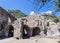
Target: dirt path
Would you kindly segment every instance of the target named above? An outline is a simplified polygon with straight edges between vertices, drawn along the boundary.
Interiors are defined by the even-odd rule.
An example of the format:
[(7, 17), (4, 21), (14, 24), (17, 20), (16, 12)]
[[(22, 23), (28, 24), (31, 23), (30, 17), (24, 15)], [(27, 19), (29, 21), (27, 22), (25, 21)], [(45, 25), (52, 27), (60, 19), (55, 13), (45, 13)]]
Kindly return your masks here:
[(57, 41), (59, 40), (57, 39), (53, 39), (43, 38), (31, 39), (33, 38), (29, 39), (23, 39), (17, 40), (13, 38), (10, 38), (6, 39), (0, 40), (0, 43), (59, 43)]

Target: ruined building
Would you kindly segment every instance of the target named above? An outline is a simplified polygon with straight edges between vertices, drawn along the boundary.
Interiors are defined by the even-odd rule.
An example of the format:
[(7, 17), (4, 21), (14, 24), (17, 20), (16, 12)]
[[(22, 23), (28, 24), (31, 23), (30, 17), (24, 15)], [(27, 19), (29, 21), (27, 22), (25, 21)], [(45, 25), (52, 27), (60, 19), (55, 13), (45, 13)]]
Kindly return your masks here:
[(7, 28), (7, 27), (9, 23), (9, 19), (8, 21), (9, 17), (12, 23), (14, 21), (16, 20), (17, 20), (17, 19), (5, 10), (1, 7), (0, 8), (0, 37), (7, 37), (7, 31), (8, 33)]
[(15, 23), (12, 23), (13, 28), (14, 26), (14, 37), (17, 38), (23, 38), (24, 35), (27, 35), (29, 37), (39, 35), (45, 34), (46, 35), (44, 32), (46, 24), (44, 17), (40, 15), (33, 15), (25, 17), (19, 19), (13, 22)]
[(13, 37), (19, 39), (23, 38), (27, 38), (28, 37), (29, 38), (34, 36), (47, 37), (52, 37), (53, 36), (54, 38), (54, 35), (57, 36), (55, 35), (59, 33), (60, 35), (59, 31), (60, 33), (60, 22), (57, 24), (55, 23), (51, 20), (47, 20), (43, 17), (45, 16), (39, 15), (32, 15), (25, 17), (17, 19), (8, 12), (2, 8), (0, 6), (0, 37)]
[(60, 36), (59, 29), (58, 25), (51, 20), (47, 20), (43, 17), (45, 16), (37, 15), (32, 15), (18, 19), (11, 24), (12, 25), (14, 29), (14, 31), (13, 35), (14, 33), (13, 37), (18, 38), (24, 38), (24, 35), (28, 36), (29, 38), (34, 36), (38, 36), (37, 35), (41, 37), (57, 37), (59, 34)]

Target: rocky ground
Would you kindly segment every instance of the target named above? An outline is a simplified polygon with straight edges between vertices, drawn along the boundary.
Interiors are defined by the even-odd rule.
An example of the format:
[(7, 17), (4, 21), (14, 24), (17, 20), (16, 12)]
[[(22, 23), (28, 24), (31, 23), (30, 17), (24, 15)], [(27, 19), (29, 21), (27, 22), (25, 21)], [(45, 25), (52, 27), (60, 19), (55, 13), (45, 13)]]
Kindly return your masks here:
[(8, 38), (0, 40), (0, 43), (60, 43), (60, 39), (56, 39), (52, 38), (54, 39), (50, 38), (36, 38), (24, 39), (20, 39), (18, 40), (14, 38)]

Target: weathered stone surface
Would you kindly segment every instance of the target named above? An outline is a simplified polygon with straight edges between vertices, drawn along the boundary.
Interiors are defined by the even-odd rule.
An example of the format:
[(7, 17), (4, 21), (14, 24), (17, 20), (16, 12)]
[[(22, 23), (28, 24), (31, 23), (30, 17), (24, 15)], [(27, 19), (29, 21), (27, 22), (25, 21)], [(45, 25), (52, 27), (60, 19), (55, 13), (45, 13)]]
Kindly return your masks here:
[[(23, 18), (19, 18), (19, 19), (14, 18), (11, 14), (4, 10), (3, 8), (0, 8), (0, 36), (6, 36), (6, 37), (9, 36), (9, 34), (10, 34), (10, 37), (13, 34), (14, 36), (13, 37), (15, 37), (15, 38), (23, 38), (24, 35), (28, 37), (36, 36), (37, 35), (41, 37), (54, 37), (58, 35), (60, 35), (60, 22), (56, 24), (56, 23), (53, 22), (52, 20), (49, 19), (49, 20), (47, 20), (44, 18), (44, 16), (41, 16), (41, 15), (30, 15), (31, 16), (23, 17)], [(14, 27), (12, 28), (12, 27)], [(9, 19), (9, 20), (8, 19)], [(10, 33), (9, 33), (10, 32)]]
[[(24, 29), (28, 29), (26, 30), (28, 35), (28, 36), (32, 36), (33, 35), (32, 33), (33, 33), (33, 28), (37, 29), (35, 27), (38, 27), (40, 29), (40, 31), (44, 30), (45, 27), (45, 20), (43, 16), (40, 15), (31, 15), (31, 16), (23, 17), (23, 18), (21, 18), (15, 21), (13, 25), (15, 29), (15, 32), (14, 33), (15, 35), (13, 35), (19, 37), (17, 34), (19, 33), (17, 31), (19, 31), (20, 33), (21, 33), (22, 36), (23, 32), (20, 32), (20, 31), (23, 31)], [(16, 32), (17, 34), (15, 34)], [(20, 29), (20, 30), (17, 30)], [(21, 23), (23, 23), (21, 24)], [(37, 30), (36, 31), (37, 32)], [(21, 25), (21, 26), (20, 25)], [(23, 28), (24, 27), (24, 28)], [(40, 33), (39, 33), (40, 34)]]
[(59, 30), (58, 31), (59, 27), (58, 24), (55, 23), (51, 20), (47, 21), (49, 22), (49, 25), (47, 31), (47, 37), (55, 37), (59, 35), (60, 35)]
[(7, 26), (9, 22), (8, 18), (8, 16), (13, 23), (14, 20), (18, 20), (15, 18), (9, 13), (1, 7), (0, 8), (0, 36), (7, 37), (8, 35), (7, 36), (8, 31), (7, 30)]
[[(6, 27), (8, 23), (8, 16), (7, 16), (5, 11), (0, 8), (0, 30), (2, 35), (4, 36), (7, 36), (5, 35), (6, 33)], [(2, 33), (3, 33), (4, 34), (2, 34)]]

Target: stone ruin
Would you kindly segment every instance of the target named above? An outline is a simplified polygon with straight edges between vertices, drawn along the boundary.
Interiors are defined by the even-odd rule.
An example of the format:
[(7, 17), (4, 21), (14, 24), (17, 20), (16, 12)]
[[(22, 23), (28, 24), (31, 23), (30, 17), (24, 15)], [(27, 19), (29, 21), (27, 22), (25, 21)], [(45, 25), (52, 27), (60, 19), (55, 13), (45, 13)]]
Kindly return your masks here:
[(24, 36), (28, 37), (28, 38), (36, 36), (39, 37), (37, 36), (43, 37), (52, 38), (50, 37), (54, 38), (58, 37), (60, 34), (60, 24), (59, 26), (60, 23), (55, 24), (57, 23), (55, 23), (51, 20), (47, 20), (43, 17), (45, 16), (37, 15), (32, 15), (18, 19), (12, 23), (12, 25), (14, 28), (14, 36), (12, 36), (18, 39), (24, 38)]
[(14, 37), (17, 38), (23, 38), (24, 35), (28, 35), (26, 36), (30, 37), (38, 35), (44, 35), (45, 37), (46, 33), (46, 30), (45, 32), (46, 29), (45, 30), (46, 25), (46, 23), (44, 17), (40, 15), (32, 15), (30, 16), (24, 17), (17, 20), (12, 23), (12, 25), (14, 28)]
[(25, 17), (17, 19), (8, 12), (1, 7), (0, 8), (0, 37), (13, 37), (19, 39), (24, 38), (28, 38), (37, 36), (38, 38), (38, 36), (43, 37), (54, 37), (58, 35), (60, 35), (60, 22), (56, 24), (57, 23), (55, 23), (51, 20), (47, 20), (43, 17), (45, 16), (39, 15), (32, 15)]
[(17, 19), (5, 10), (1, 7), (0, 8), (0, 37), (7, 37), (8, 35), (7, 36), (8, 31), (7, 26), (10, 24), (8, 19), (10, 18), (11, 22), (16, 21), (14, 20), (18, 20)]

